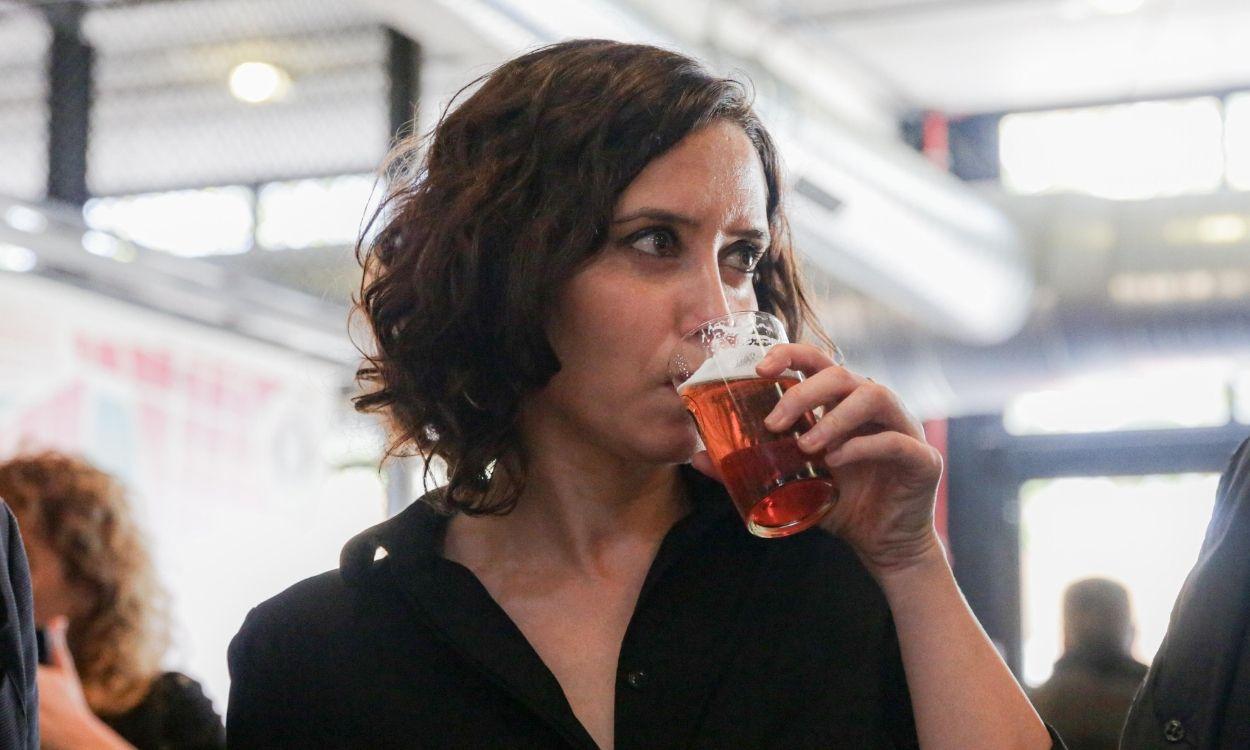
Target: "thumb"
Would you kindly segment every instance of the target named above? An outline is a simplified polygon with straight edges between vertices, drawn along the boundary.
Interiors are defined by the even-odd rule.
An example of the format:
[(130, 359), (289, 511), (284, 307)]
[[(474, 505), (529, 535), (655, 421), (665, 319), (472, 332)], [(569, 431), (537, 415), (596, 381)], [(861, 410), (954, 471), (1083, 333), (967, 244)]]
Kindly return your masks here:
[(719, 482), (724, 483), (723, 479), (715, 464), (706, 450), (701, 450), (694, 454), (691, 459), (691, 463), (694, 468), (702, 473)]
[(51, 666), (76, 674), (76, 670), (73, 658), (69, 648), (67, 639), (68, 619), (62, 615), (52, 619), (46, 631), (48, 652)]

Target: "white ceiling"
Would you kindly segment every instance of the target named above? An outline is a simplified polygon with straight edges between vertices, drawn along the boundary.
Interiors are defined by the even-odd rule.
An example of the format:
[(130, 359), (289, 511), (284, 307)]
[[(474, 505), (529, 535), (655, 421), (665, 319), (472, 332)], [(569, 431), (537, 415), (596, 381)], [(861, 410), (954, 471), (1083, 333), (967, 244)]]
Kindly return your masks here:
[(808, 38), (814, 47), (828, 49), (844, 60), (850, 57), (906, 104), (954, 113), (975, 113), (1224, 90), (1250, 87), (1250, 0), (1146, 0), (1138, 11), (1121, 15), (1102, 15), (1091, 10), (1097, 0), (739, 0), (738, 6), (746, 6), (779, 29)]

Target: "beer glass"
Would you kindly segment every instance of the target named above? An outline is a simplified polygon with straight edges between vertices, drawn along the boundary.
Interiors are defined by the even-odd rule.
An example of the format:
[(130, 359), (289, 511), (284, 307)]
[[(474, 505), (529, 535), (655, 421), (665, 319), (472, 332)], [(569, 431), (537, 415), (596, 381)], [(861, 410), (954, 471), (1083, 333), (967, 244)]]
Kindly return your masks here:
[(756, 373), (756, 367), (773, 345), (788, 342), (784, 327), (776, 317), (761, 311), (746, 311), (715, 318), (684, 335), (670, 358), (669, 369), (672, 382), (695, 422), (703, 442), (748, 530), (759, 537), (774, 538), (796, 533), (816, 524), (838, 499), (834, 483), (819, 458), (803, 453), (795, 439), (816, 423), (816, 416), (808, 411), (784, 432), (773, 432), (762, 423), (785, 391), (801, 381), (801, 374), (787, 369), (777, 377), (763, 378)]

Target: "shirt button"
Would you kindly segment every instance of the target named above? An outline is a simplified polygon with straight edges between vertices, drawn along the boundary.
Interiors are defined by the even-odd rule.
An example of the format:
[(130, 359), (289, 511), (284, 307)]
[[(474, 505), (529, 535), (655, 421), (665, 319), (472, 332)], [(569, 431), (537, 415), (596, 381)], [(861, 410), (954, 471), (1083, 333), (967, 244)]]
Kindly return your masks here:
[(1164, 726), (1164, 737), (1169, 742), (1176, 743), (1182, 741), (1186, 734), (1185, 730), (1182, 724), (1179, 720), (1173, 719), (1167, 722)]
[(639, 690), (645, 689), (649, 682), (649, 676), (644, 670), (631, 670), (626, 673), (625, 678), (626, 683), (632, 688)]

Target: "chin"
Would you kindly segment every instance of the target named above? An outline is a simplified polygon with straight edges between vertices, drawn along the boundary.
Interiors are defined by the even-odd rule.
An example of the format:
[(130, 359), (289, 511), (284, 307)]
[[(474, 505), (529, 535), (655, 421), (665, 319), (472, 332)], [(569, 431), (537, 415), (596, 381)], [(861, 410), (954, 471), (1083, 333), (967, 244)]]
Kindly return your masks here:
[(687, 417), (680, 425), (668, 426), (658, 426), (647, 434), (640, 434), (634, 443), (632, 451), (647, 463), (676, 464), (689, 462), (692, 455), (701, 448), (696, 429)]

